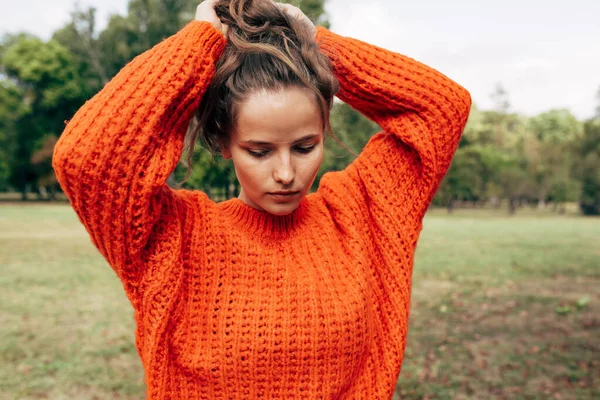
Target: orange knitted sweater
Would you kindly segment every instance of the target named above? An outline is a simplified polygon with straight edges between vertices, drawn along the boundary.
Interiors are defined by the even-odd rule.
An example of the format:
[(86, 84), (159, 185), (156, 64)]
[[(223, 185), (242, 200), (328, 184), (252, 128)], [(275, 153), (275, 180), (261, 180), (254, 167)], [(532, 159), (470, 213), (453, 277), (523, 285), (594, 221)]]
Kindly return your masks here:
[(200, 191), (174, 190), (164, 184), (180, 158), (187, 125), (213, 75), (216, 62), (227, 42), (209, 23), (193, 21), (176, 34), (136, 58), (73, 116), (56, 146), (53, 163), (60, 184), (95, 244), (122, 282), (135, 311), (137, 348), (144, 367), (149, 399), (386, 399), (392, 396), (401, 366), (406, 340), (414, 249), (422, 226), (422, 218), (452, 159), (470, 110), (469, 93), (437, 71), (406, 57), (318, 27), (317, 38), (320, 48), (331, 60), (342, 89), (337, 96), (382, 126), (383, 131), (373, 136), (355, 161), (343, 171), (326, 173), (317, 191), (304, 198), (296, 211), (286, 216), (276, 216), (251, 208), (237, 198), (216, 204)]

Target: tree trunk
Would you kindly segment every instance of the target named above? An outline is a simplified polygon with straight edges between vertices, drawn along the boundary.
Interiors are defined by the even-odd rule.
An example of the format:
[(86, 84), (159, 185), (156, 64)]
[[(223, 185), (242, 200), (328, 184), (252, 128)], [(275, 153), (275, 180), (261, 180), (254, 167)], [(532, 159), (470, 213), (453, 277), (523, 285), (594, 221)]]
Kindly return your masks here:
[(56, 201), (56, 191), (54, 185), (51, 185), (47, 187), (47, 189), (48, 199), (53, 202)]
[(509, 213), (510, 215), (514, 215), (516, 213), (517, 207), (517, 199), (513, 198), (509, 198)]
[(546, 203), (544, 199), (542, 198), (541, 197), (538, 201), (537, 209), (542, 210), (546, 208)]
[(21, 195), (21, 200), (26, 202), (27, 198), (27, 185), (24, 172), (22, 168), (19, 174), (20, 181), (19, 183)]
[(46, 196), (46, 190), (44, 186), (42, 186), (36, 185), (36, 189), (35, 192), (37, 195), (37, 200), (40, 201), (44, 200)]

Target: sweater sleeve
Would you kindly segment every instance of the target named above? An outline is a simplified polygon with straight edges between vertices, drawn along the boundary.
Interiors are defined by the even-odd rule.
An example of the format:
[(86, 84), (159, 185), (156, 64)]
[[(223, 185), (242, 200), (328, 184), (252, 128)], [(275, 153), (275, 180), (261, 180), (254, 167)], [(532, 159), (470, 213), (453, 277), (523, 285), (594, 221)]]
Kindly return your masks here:
[(366, 212), (383, 214), (392, 219), (409, 216), (420, 222), (450, 164), (468, 117), (471, 103), (470, 95), (466, 90), (436, 70), (405, 56), (350, 38), (345, 38), (320, 27), (317, 31), (317, 40), (321, 51), (327, 55), (332, 63), (334, 72), (340, 83), (339, 98), (377, 123), (384, 130), (371, 138), (357, 158), (344, 171), (328, 173), (322, 178), (319, 190), (332, 207), (347, 208), (351, 203), (360, 208), (359, 213)]
[(131, 282), (139, 272), (142, 252), (157, 221), (166, 213), (174, 215), (180, 196), (166, 185), (166, 180), (179, 161), (188, 124), (214, 74), (215, 66), (225, 44), (223, 36), (207, 22), (193, 21), (178, 32), (137, 57), (122, 69), (101, 91), (83, 105), (68, 123), (54, 150), (53, 165), (58, 180), (72, 206), (89, 233), (94, 244), (124, 282)]

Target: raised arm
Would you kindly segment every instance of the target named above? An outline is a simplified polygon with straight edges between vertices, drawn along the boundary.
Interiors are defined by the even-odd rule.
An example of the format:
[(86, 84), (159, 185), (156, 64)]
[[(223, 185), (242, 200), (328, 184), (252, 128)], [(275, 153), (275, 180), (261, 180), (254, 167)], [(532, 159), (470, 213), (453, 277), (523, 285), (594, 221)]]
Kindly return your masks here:
[(138, 272), (139, 258), (154, 225), (162, 213), (174, 211), (164, 209), (166, 203), (172, 208), (177, 202), (177, 193), (166, 186), (165, 182), (179, 160), (188, 123), (214, 73), (215, 65), (224, 47), (225, 41), (221, 33), (208, 22), (193, 21), (180, 31), (139, 56), (126, 66), (96, 95), (83, 106), (68, 123), (55, 148), (53, 165), (59, 182), (96, 246), (123, 281), (131, 281)]
[(448, 168), (461, 136), (469, 114), (471, 102), (469, 92), (439, 72), (410, 58), (355, 39), (342, 37), (319, 26), (317, 30), (317, 40), (321, 49), (332, 61), (334, 71), (340, 83), (338, 97), (380, 125), (384, 131), (372, 137), (358, 158), (342, 173), (331, 174), (322, 179), (322, 193), (333, 199), (337, 193), (350, 193), (382, 208), (392, 216), (409, 212), (418, 218), (424, 213)]

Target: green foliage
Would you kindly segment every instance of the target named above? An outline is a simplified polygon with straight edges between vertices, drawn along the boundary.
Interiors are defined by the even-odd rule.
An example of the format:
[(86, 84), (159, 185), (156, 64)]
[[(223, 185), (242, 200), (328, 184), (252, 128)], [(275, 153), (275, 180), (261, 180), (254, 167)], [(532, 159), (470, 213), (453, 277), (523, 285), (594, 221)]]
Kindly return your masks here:
[(31, 37), (20, 39), (7, 49), (3, 57), (4, 72), (10, 77), (16, 80), (26, 91), (33, 108), (45, 111), (58, 109), (63, 105), (75, 100), (79, 100), (81, 96), (81, 85), (79, 81), (76, 67), (77, 62), (71, 53), (56, 41), (51, 40), (47, 44), (36, 38)]
[(583, 126), (569, 110), (565, 109), (554, 109), (540, 114), (534, 117), (529, 119), (529, 128), (536, 139), (543, 143), (554, 144), (562, 144), (571, 142), (580, 137), (583, 131)]
[(330, 118), (330, 122), (334, 136), (344, 145), (340, 145), (334, 138), (326, 137), (324, 159), (312, 189), (317, 188), (321, 178), (326, 172), (342, 170), (355, 158), (353, 154), (358, 154), (373, 134), (380, 130), (380, 127), (347, 104), (342, 102), (335, 102), (331, 111)]
[(330, 26), (328, 19), (328, 16), (325, 10), (325, 0), (282, 0), (281, 3), (289, 3), (300, 8), (316, 25), (320, 25), (329, 28)]
[(17, 123), (23, 114), (27, 113), (27, 107), (24, 103), (23, 98), (23, 93), (13, 82), (6, 80), (0, 80), (0, 191), (4, 191), (8, 189), (8, 183), (11, 172), (11, 166), (14, 162), (17, 138)]
[[(177, 31), (194, 17), (198, 0), (129, 0), (127, 14), (112, 15), (106, 28), (98, 32), (95, 9), (75, 6), (70, 21), (54, 33), (52, 40), (45, 42), (25, 33), (4, 35), (0, 44), (0, 190), (17, 189), (24, 193), (47, 185), (51, 193), (54, 182), (50, 165), (51, 145), (64, 129), (64, 124), (85, 101), (98, 91), (126, 64), (138, 55)], [(509, 93), (499, 82), (491, 95), (494, 105), (493, 110), (481, 110), (474, 106), (454, 160), (433, 203), (452, 209), (457, 203), (468, 202), (480, 204), (491, 201), (509, 200), (509, 209), (512, 213), (523, 203), (537, 202), (543, 207), (547, 201), (559, 205), (571, 201), (579, 201), (586, 213), (596, 213), (599, 181), (597, 177), (599, 155), (595, 149), (594, 124), (584, 126), (567, 110), (551, 110), (530, 118), (511, 112)], [(346, 104), (336, 101), (331, 112), (331, 124), (335, 135), (343, 145), (327, 137), (324, 160), (312, 189), (317, 187), (323, 174), (331, 170), (342, 170), (351, 162), (379, 127)], [(191, 174), (184, 187), (204, 190), (210, 193), (219, 189), (231, 197), (239, 190), (232, 163), (219, 157), (214, 158), (198, 145), (194, 153)], [(289, 0), (283, 1), (299, 7), (318, 25), (329, 26), (324, 0)], [(181, 162), (168, 182), (174, 185), (183, 179), (187, 171)]]
[(99, 90), (109, 80), (104, 63), (104, 58), (100, 48), (100, 43), (96, 29), (96, 11), (93, 7), (86, 10), (82, 10), (77, 7), (71, 14), (71, 21), (66, 25), (54, 33), (53, 39), (65, 47), (76, 57), (79, 62), (78, 74), (85, 83), (84, 88), (86, 91), (86, 98), (91, 96)]
[(438, 205), (446, 205), (451, 210), (454, 202), (459, 201), (484, 202), (490, 200), (507, 199), (511, 213), (516, 211), (520, 204), (537, 201), (542, 207), (549, 201), (561, 206), (557, 210), (562, 211), (562, 203), (578, 200), (579, 183), (571, 172), (575, 158), (574, 149), (581, 139), (584, 126), (568, 110), (562, 109), (545, 112), (530, 118), (507, 112), (509, 105), (506, 92), (500, 85), (492, 96), (496, 103), (496, 110), (483, 111), (473, 107), (461, 141), (453, 162), (435, 200)]
[(178, 184), (184, 180), (189, 170), (190, 174), (183, 187), (187, 189), (197, 189), (202, 190), (211, 195), (213, 190), (217, 188), (224, 188), (229, 191), (230, 186), (237, 186), (237, 181), (232, 161), (224, 159), (218, 155), (212, 156), (209, 151), (197, 144), (195, 149), (190, 168), (187, 165), (187, 160), (185, 160), (178, 165), (175, 171), (173, 178)]
[(492, 145), (498, 150), (508, 151), (516, 149), (522, 142), (526, 132), (527, 119), (520, 115), (503, 113), (493, 110), (480, 110), (473, 104), (468, 122), (463, 133), (462, 139), (460, 143), (461, 147), (472, 145)]
[(496, 157), (498, 153), (489, 147), (475, 145), (459, 148), (456, 153), (452, 164), (446, 176), (439, 189), (437, 196), (437, 201), (447, 206), (452, 211), (453, 205), (456, 201), (477, 201), (484, 196), (486, 189), (486, 185), (489, 179), (486, 175), (496, 170), (492, 164), (497, 163)]
[(600, 215), (600, 120), (589, 120), (584, 127), (584, 134), (582, 140), (577, 144), (576, 153), (578, 157), (574, 167), (575, 175), (581, 180), (581, 192), (580, 205), (582, 212), (586, 215)]
[(192, 20), (198, 2), (187, 0), (130, 0), (128, 6), (128, 12), (126, 16), (114, 15), (110, 18), (107, 28), (99, 36), (98, 49), (102, 56), (103, 64), (108, 76), (113, 76), (127, 63), (136, 56), (178, 31), (186, 23)]
[(600, 120), (600, 86), (597, 91), (596, 97), (597, 103), (596, 110), (595, 108), (596, 114), (596, 118), (599, 118)]
[[(71, 52), (54, 39), (46, 43), (35, 37), (27, 35), (7, 37), (2, 48), (2, 71), (14, 86), (12, 98), (20, 100), (20, 106), (12, 105), (13, 110), (16, 106), (21, 111), (9, 117), (6, 137), (10, 139), (9, 147), (12, 154), (7, 161), (9, 172), (8, 182), (24, 194), (28, 185), (37, 187), (39, 175), (31, 162), (31, 155), (42, 146), (44, 137), (48, 135), (58, 136), (64, 127), (64, 121), (70, 117), (83, 101), (85, 92), (78, 73), (78, 61)], [(48, 159), (43, 169), (48, 169), (51, 161)]]

